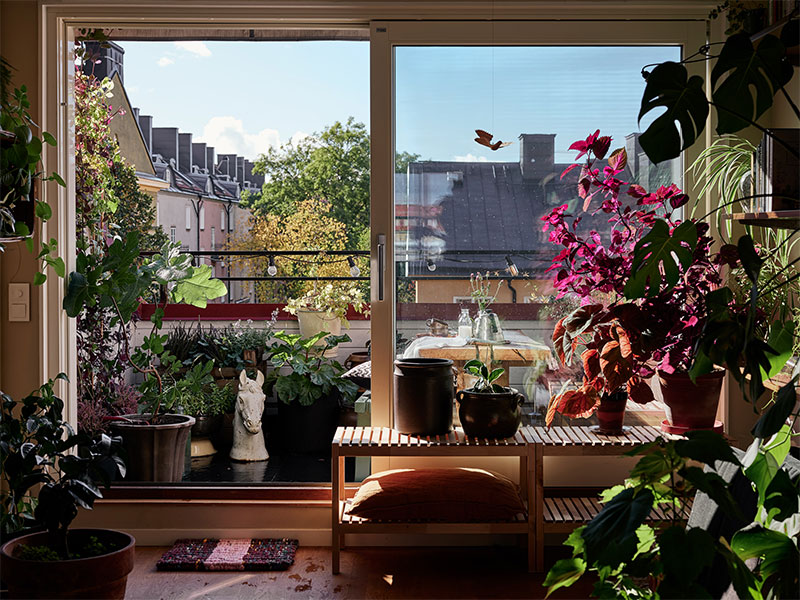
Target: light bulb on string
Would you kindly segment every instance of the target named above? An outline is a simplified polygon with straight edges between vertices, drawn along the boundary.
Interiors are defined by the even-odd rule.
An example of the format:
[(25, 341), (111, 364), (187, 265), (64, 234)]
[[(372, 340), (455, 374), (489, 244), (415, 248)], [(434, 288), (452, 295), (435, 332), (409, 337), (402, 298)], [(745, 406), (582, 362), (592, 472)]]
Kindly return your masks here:
[(507, 269), (512, 277), (516, 277), (519, 275), (519, 271), (517, 267), (508, 254), (505, 258), (507, 265)]
[(355, 263), (354, 257), (347, 257), (347, 261), (350, 268), (350, 273), (352, 277), (359, 277), (360, 273), (360, 269)]
[(274, 261), (274, 256), (270, 255), (269, 258), (269, 265), (267, 271), (267, 272), (269, 276), (273, 276), (277, 275), (277, 268)]
[(430, 258), (428, 258), (426, 262), (427, 266), (427, 269), (432, 272), (436, 271), (437, 266), (435, 262)]

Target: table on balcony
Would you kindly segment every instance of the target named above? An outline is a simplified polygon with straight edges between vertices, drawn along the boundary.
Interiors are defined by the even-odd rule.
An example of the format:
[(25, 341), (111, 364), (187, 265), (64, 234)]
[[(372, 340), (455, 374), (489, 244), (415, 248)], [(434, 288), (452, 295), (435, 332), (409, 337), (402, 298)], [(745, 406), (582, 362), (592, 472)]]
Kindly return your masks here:
[(509, 386), (509, 368), (513, 366), (529, 366), (535, 361), (548, 359), (551, 355), (551, 349), (543, 343), (536, 341), (517, 330), (505, 331), (507, 343), (501, 344), (469, 343), (457, 346), (427, 347), (419, 348), (418, 353), (420, 357), (429, 358), (443, 358), (453, 360), (456, 367), (459, 371), (458, 389), (465, 387), (463, 379), (463, 365), (468, 361), (479, 357), (485, 364), (493, 357), (495, 362), (506, 370), (496, 383), (503, 386)]

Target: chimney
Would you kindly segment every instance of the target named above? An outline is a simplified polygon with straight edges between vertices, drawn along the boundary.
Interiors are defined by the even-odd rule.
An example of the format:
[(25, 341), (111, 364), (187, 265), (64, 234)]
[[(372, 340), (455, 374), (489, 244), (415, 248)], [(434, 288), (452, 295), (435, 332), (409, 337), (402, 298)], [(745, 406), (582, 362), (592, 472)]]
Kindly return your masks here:
[(140, 114), (138, 118), (138, 124), (144, 139), (147, 149), (150, 154), (154, 153), (152, 147), (152, 129), (153, 117), (148, 115), (142, 115)]
[(179, 153), (178, 141), (179, 137), (178, 128), (170, 127), (154, 127), (152, 130), (152, 154), (160, 154), (168, 164), (173, 159), (177, 165), (177, 160)]
[(206, 160), (207, 160), (206, 145), (205, 143), (192, 143), (192, 163), (202, 170), (206, 169), (207, 165)]
[(639, 140), (640, 133), (632, 133), (625, 136), (625, 147), (627, 155), (627, 166), (633, 176), (636, 176), (639, 171), (639, 155), (643, 153)]
[(236, 167), (235, 178), (240, 182), (244, 182), (245, 178), (245, 161), (244, 157), (237, 157), (236, 162)]
[(191, 173), (192, 157), (192, 133), (179, 133), (179, 158), (178, 163), (179, 171), (186, 173)]
[(253, 172), (254, 164), (248, 160), (245, 160), (245, 179), (251, 183), (254, 187), (260, 187), (264, 184), (264, 179), (263, 175), (258, 175)]
[(215, 162), (215, 147), (206, 146), (206, 165), (212, 175), (215, 174), (214, 168)]
[(218, 174), (228, 175), (231, 179), (235, 178), (236, 170), (237, 154), (218, 154)]
[[(121, 81), (124, 85), (124, 75), (123, 71), (124, 55), (124, 48), (113, 42), (107, 42), (107, 47), (103, 47), (99, 42), (91, 41), (85, 43), (88, 54), (94, 60), (87, 60), (83, 65), (84, 72), (88, 75), (94, 75), (97, 79), (102, 81), (106, 77), (113, 78), (114, 74), (118, 73)], [(95, 63), (98, 59), (100, 63)]]
[(540, 179), (554, 172), (554, 163), (555, 155), (554, 144), (555, 134), (520, 134), (520, 168), (524, 180)]

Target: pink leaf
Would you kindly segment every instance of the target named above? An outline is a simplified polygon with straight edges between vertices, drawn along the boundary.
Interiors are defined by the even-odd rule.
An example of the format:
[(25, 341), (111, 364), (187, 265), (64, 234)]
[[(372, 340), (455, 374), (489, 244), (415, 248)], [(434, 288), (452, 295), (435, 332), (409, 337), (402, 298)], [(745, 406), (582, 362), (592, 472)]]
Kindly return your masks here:
[(565, 169), (562, 173), (559, 179), (563, 179), (565, 175), (572, 171), (576, 167), (580, 166), (579, 163), (574, 163)]

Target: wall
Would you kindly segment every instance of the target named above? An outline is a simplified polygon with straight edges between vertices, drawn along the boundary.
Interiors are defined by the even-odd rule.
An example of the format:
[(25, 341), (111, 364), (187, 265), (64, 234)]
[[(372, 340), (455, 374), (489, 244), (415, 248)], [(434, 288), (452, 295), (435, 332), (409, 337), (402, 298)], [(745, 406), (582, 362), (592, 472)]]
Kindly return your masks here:
[(120, 152), (127, 162), (135, 167), (137, 171), (156, 175), (146, 146), (141, 134), (123, 86), (117, 73), (115, 73), (112, 80), (114, 87), (112, 91), (113, 97), (108, 100), (114, 111), (124, 111), (125, 115), (117, 115), (110, 121), (110, 129), (115, 135), (120, 147)]
[[(39, 288), (32, 285), (33, 277), (38, 267), (33, 255), (20, 242), (8, 246), (5, 252), (0, 254), (0, 389), (16, 398), (21, 397), (39, 386), (40, 344), (41, 301)], [(39, 79), (37, 29), (38, 10), (37, 3), (12, 0), (3, 0), (0, 4), (0, 54), (15, 68), (12, 85), (16, 88), (26, 84), (31, 104), (30, 111), (35, 122), (40, 122), (39, 104), (38, 100), (41, 89)], [(8, 283), (31, 283), (31, 297), (30, 322), (8, 322)]]

